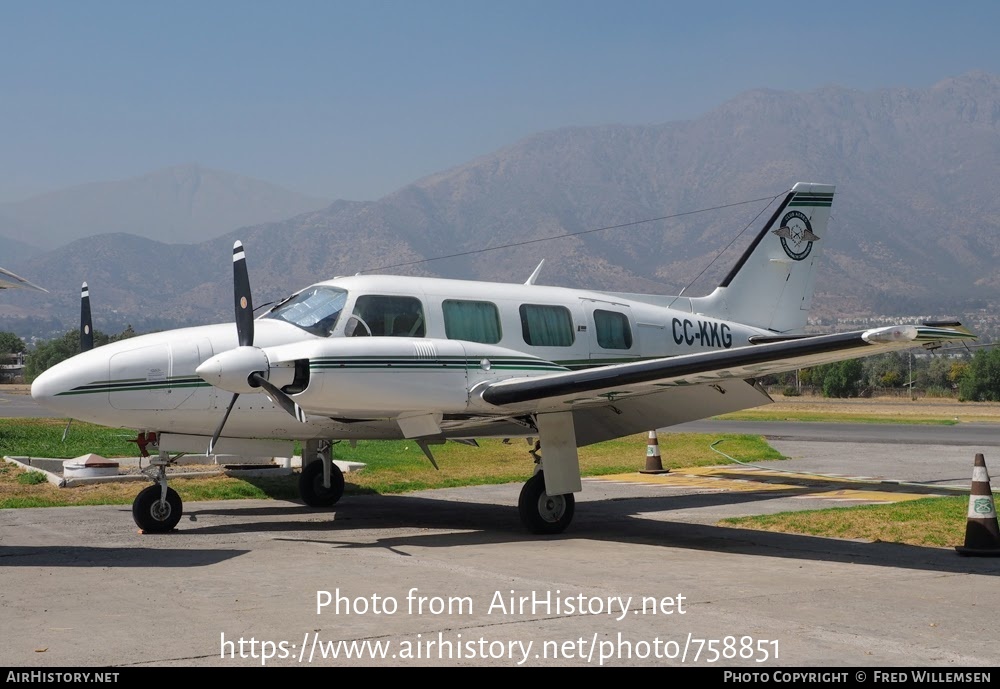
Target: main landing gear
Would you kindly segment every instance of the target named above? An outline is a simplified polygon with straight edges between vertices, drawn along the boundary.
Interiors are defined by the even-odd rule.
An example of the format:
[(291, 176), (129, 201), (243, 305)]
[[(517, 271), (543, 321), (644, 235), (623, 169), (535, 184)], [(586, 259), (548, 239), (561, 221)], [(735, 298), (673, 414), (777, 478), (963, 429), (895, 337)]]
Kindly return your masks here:
[[(534, 474), (524, 485), (520, 493), (518, 504), (519, 515), (523, 526), (532, 533), (542, 535), (551, 535), (561, 533), (569, 526), (575, 512), (575, 499), (573, 493), (549, 495), (546, 492), (542, 458), (540, 454), (541, 444), (537, 439), (529, 452), (537, 468)], [(533, 444), (530, 438), (528, 444)]]
[(560, 533), (568, 527), (573, 518), (575, 507), (575, 499), (572, 493), (551, 496), (546, 494), (543, 471), (537, 471), (524, 485), (519, 495), (518, 508), (521, 522), (530, 532), (542, 535), (551, 535)]

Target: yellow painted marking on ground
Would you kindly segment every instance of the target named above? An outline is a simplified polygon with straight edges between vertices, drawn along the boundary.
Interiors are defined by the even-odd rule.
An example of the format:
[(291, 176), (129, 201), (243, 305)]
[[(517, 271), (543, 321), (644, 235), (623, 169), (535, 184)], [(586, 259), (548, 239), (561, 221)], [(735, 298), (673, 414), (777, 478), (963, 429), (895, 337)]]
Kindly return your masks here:
[(810, 494), (796, 497), (806, 497), (813, 499), (845, 500), (854, 501), (875, 501), (888, 503), (915, 500), (930, 497), (932, 495), (922, 494), (904, 493), (858, 490), (845, 489)]
[(870, 486), (872, 482), (844, 477), (820, 477), (812, 474), (771, 471), (750, 467), (698, 467), (673, 470), (665, 474), (643, 474), (639, 472), (591, 477), (587, 479), (637, 484), (660, 485), (667, 487), (685, 487), (722, 492), (792, 491), (800, 494), (794, 497), (837, 501), (896, 502), (920, 499), (934, 495), (900, 492), (893, 490), (882, 491), (865, 488), (844, 488), (829, 490), (830, 485), (856, 484), (860, 486)]
[(635, 473), (589, 477), (595, 480), (611, 481), (627, 483), (660, 485), (674, 487), (690, 487), (716, 490), (745, 491), (767, 491), (796, 490), (797, 486), (787, 484), (765, 483), (743, 479), (727, 479), (721, 473), (717, 475), (703, 472), (684, 470), (683, 472), (654, 475)]

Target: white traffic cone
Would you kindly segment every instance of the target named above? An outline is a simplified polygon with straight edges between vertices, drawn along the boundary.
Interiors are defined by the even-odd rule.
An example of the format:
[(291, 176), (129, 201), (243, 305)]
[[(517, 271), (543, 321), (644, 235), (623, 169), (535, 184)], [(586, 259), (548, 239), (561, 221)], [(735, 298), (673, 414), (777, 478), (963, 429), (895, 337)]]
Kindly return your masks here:
[(646, 456), (645, 469), (640, 471), (640, 473), (647, 474), (658, 474), (669, 473), (669, 470), (663, 468), (660, 452), (657, 435), (655, 430), (649, 431)]
[(976, 454), (974, 464), (968, 511), (965, 545), (956, 547), (956, 551), (962, 556), (1000, 556), (1000, 530), (988, 473), (983, 454)]

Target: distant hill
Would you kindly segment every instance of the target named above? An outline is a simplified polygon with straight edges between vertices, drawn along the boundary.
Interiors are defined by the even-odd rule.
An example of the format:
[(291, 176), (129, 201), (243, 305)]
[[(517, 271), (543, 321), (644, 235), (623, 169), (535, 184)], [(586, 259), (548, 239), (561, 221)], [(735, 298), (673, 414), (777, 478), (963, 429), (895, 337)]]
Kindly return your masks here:
[(329, 201), (292, 192), (266, 182), (192, 164), (167, 168), (128, 180), (90, 183), (37, 196), (23, 201), (0, 204), (0, 234), (45, 248), (52, 249), (81, 238), (108, 233), (126, 233), (170, 244), (194, 243), (226, 233), (245, 225), (279, 220), (328, 205)]
[[(16, 262), (21, 262), (33, 256), (43, 253), (43, 250), (34, 245), (5, 236), (0, 236), (0, 267), (5, 267)], [(0, 217), (0, 226), (4, 220)]]
[[(796, 180), (838, 185), (813, 307), (822, 316), (917, 313), (956, 316), (987, 303), (1000, 303), (1000, 102), (1000, 76), (974, 72), (922, 89), (888, 89), (866, 92), (831, 86), (805, 93), (756, 90), (741, 94), (698, 119), (643, 126), (574, 127), (544, 132), (457, 167), (426, 177), (375, 202), (340, 202), (276, 222), (258, 223), (191, 246), (133, 242), (111, 237), (87, 240), (6, 267), (53, 290), (52, 295), (8, 294), (0, 303), (0, 317), (24, 312), (25, 308), (74, 315), (80, 280), (89, 280), (96, 316), (103, 307), (185, 323), (232, 319), (230, 249), (236, 237), (244, 241), (257, 305), (319, 279), (387, 266), (385, 272), (524, 281), (541, 258), (547, 259), (540, 283), (659, 293), (705, 293), (718, 283), (768, 213), (766, 200), (721, 209), (736, 202), (780, 196)], [(484, 249), (582, 231), (578, 236), (480, 253)], [(678, 217), (609, 230), (591, 231), (663, 216)], [(464, 253), (446, 260), (418, 261)]]

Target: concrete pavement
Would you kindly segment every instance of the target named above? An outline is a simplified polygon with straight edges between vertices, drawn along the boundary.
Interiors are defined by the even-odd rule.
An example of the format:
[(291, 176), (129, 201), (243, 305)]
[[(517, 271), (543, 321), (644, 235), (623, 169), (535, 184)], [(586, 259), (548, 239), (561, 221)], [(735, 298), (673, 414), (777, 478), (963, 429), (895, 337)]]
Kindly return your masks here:
[[(428, 491), (400, 496), (348, 496), (333, 510), (315, 510), (287, 501), (190, 502), (176, 532), (158, 536), (137, 534), (128, 506), (1, 510), (0, 517), (0, 666), (414, 666), (670, 666), (695, 665), (760, 669), (779, 667), (990, 667), (1000, 665), (1000, 651), (995, 642), (995, 611), (1000, 608), (1000, 559), (960, 558), (952, 548), (932, 548), (750, 531), (715, 525), (721, 517), (871, 501), (846, 492), (838, 479), (801, 477), (806, 472), (921, 484), (930, 492), (971, 479), (973, 451), (1000, 457), (1000, 448), (775, 441), (775, 448), (794, 459), (767, 464), (800, 473), (796, 479), (747, 466), (701, 480), (638, 480), (639, 475), (585, 480), (573, 525), (555, 539), (530, 536), (520, 526), (515, 508), (520, 484)], [(882, 482), (887, 494), (900, 488)]]

